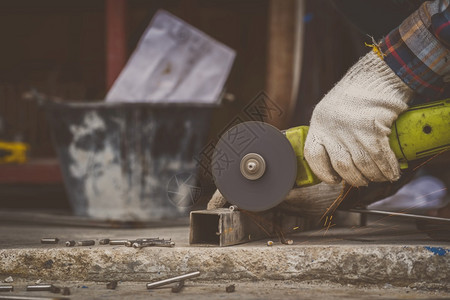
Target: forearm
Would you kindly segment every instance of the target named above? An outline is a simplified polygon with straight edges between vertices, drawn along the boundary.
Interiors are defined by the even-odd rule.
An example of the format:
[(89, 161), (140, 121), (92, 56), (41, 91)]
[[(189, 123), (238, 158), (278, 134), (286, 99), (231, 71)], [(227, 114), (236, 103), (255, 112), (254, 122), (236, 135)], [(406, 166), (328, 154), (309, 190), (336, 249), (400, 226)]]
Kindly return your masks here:
[(448, 0), (436, 0), (426, 2), (414, 13), (401, 23), (399, 27), (391, 31), (382, 41), (380, 45), (380, 49), (383, 54), (386, 63), (404, 83), (410, 87), (417, 95), (411, 104), (416, 104), (422, 102), (450, 97), (450, 8)]

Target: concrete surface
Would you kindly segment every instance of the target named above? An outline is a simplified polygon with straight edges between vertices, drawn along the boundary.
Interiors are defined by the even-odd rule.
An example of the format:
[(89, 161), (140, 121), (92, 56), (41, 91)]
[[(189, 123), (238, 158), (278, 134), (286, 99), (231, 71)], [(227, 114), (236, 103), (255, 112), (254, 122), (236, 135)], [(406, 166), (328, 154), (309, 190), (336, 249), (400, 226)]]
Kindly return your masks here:
[[(148, 282), (197, 270), (202, 271), (198, 280), (208, 286), (227, 281), (243, 284), (265, 281), (283, 284), (288, 281), (295, 285), (309, 282), (361, 286), (387, 286), (437, 290), (444, 294), (450, 290), (450, 243), (433, 241), (425, 235), (417, 232), (413, 224), (380, 220), (366, 227), (341, 229), (337, 228), (323, 229), (312, 232), (301, 232), (292, 236), (294, 245), (283, 245), (276, 241), (273, 247), (266, 246), (267, 239), (242, 245), (224, 248), (204, 247), (192, 247), (188, 245), (188, 227), (133, 229), (108, 229), (46, 226), (40, 225), (0, 224), (0, 279), (11, 276), (28, 280), (102, 282), (112, 280)], [(146, 248), (138, 250), (122, 246), (100, 246), (67, 248), (63, 244), (65, 240), (99, 239), (106, 238), (156, 237), (173, 239), (176, 243), (175, 248)], [(57, 245), (42, 245), (39, 240), (43, 237), (57, 237), (62, 241)]]
[[(47, 292), (26, 292), (26, 285), (34, 282), (15, 280), (15, 292), (0, 293), (0, 297), (9, 295), (14, 296), (65, 297), (76, 300), (81, 299), (181, 299), (204, 300), (227, 299), (345, 299), (447, 299), (450, 295), (444, 291), (394, 287), (388, 284), (378, 287), (369, 286), (339, 285), (327, 283), (301, 283), (290, 281), (263, 281), (255, 282), (223, 281), (213, 282), (187, 281), (181, 292), (177, 294), (171, 292), (172, 285), (148, 291), (144, 282), (120, 282), (115, 290), (108, 290), (105, 283), (95, 282), (58, 281), (52, 282), (59, 287), (69, 287), (71, 296), (64, 296)], [(235, 293), (226, 293), (225, 288), (231, 284), (235, 284)]]

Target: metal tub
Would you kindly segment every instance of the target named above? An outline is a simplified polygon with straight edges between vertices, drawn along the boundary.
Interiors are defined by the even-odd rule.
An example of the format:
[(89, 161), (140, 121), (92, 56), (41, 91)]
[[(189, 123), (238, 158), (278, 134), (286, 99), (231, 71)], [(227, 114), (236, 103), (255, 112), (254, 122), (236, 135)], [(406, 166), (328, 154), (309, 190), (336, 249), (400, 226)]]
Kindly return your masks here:
[(46, 103), (45, 110), (51, 127), (54, 143), (60, 163), (65, 185), (75, 215), (92, 217), (98, 219), (129, 221), (150, 221), (187, 215), (189, 208), (173, 202), (168, 196), (168, 184), (178, 173), (196, 173), (196, 162), (194, 158), (200, 151), (206, 142), (213, 106), (180, 104), (109, 103), (97, 102), (93, 103)]

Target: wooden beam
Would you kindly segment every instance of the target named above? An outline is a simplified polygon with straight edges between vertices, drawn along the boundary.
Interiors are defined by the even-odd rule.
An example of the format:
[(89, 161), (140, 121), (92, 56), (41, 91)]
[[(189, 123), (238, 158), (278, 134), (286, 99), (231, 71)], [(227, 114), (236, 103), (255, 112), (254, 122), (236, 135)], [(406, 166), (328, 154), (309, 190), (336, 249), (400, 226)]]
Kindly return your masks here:
[(283, 112), (280, 116), (267, 121), (273, 125), (281, 129), (286, 129), (290, 122), (295, 105), (300, 77), (303, 37), (303, 14), (304, 0), (271, 0), (269, 7), (269, 30), (268, 55), (266, 85), (267, 94), (271, 100), (276, 102)]
[(125, 65), (127, 59), (126, 38), (126, 0), (105, 0), (106, 40), (106, 85), (108, 91)]

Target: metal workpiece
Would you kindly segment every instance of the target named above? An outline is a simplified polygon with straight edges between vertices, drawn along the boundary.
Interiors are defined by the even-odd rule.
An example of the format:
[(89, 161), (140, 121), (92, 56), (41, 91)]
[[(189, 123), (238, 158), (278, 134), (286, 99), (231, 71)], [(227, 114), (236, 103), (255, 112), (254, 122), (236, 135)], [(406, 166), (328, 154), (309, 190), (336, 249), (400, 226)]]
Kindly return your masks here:
[(0, 285), (0, 292), (9, 292), (14, 291), (14, 287), (11, 285)]
[(62, 290), (60, 288), (55, 286), (51, 284), (39, 284), (37, 285), (28, 285), (26, 289), (28, 291), (49, 291), (53, 293), (58, 293)]
[(76, 245), (76, 242), (74, 240), (70, 240), (65, 242), (66, 247), (72, 247)]
[(246, 211), (235, 210), (231, 210), (227, 208), (218, 208), (220, 209), (192, 211), (190, 214), (190, 233), (189, 242), (191, 245), (204, 246), (217, 246), (221, 247), (235, 245), (270, 237), (279, 237), (280, 230), (284, 233), (292, 232), (294, 228), (300, 227), (303, 228), (308, 228), (313, 221), (297, 216), (285, 215), (278, 211), (269, 211), (261, 213), (254, 213)]
[(59, 239), (57, 238), (42, 238), (41, 240), (41, 244), (57, 244), (59, 241)]
[(147, 283), (147, 289), (151, 289), (155, 288), (169, 284), (177, 282), (182, 281), (199, 276), (200, 274), (199, 270), (194, 272), (190, 273), (174, 277), (158, 281), (151, 283)]
[(108, 245), (110, 243), (110, 239), (101, 239), (99, 242), (100, 245)]
[(95, 245), (95, 241), (93, 240), (86, 240), (82, 241), (78, 241), (77, 243), (77, 246), (90, 246)]

